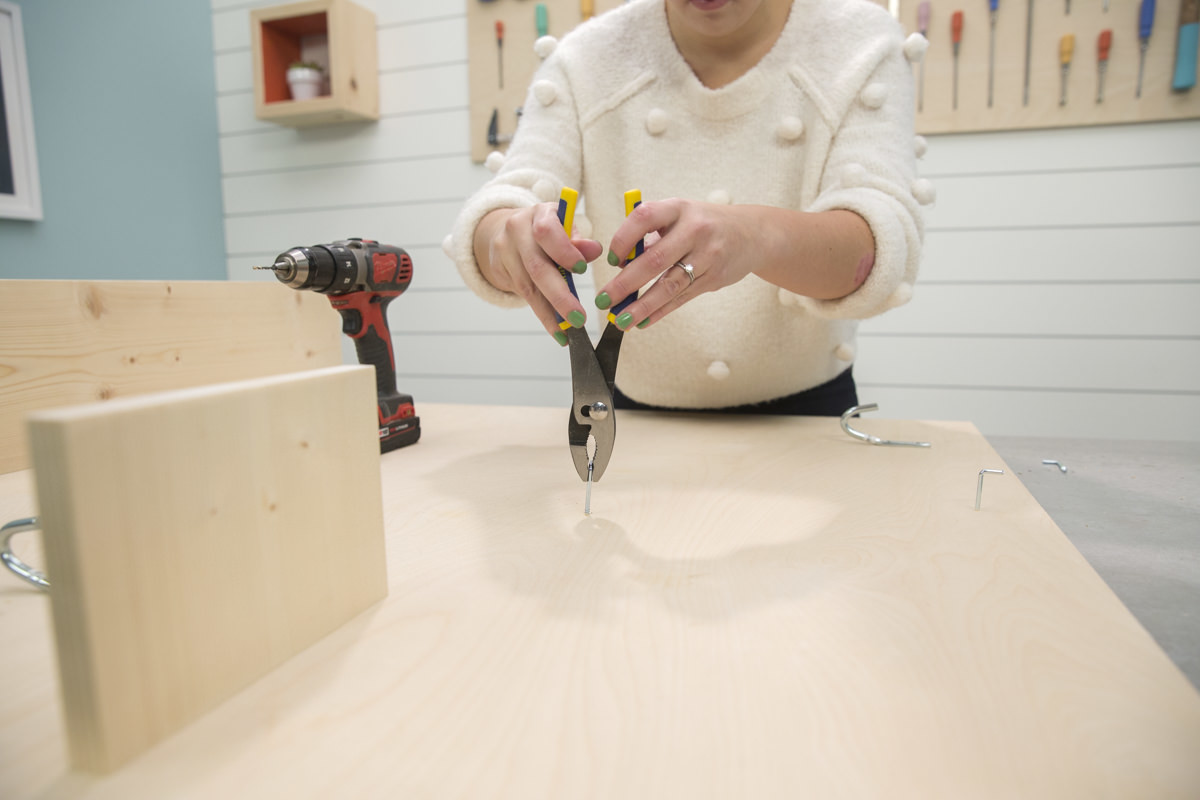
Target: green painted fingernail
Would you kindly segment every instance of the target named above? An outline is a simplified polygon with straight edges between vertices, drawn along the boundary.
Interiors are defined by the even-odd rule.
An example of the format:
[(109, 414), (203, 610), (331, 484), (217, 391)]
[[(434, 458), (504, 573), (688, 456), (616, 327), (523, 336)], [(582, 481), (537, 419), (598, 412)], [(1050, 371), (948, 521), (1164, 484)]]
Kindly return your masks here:
[(607, 255), (608, 263), (612, 266), (616, 267), (620, 262), (620, 258), (616, 254), (616, 253), (610, 250)]
[(581, 260), (573, 266), (573, 271), (577, 274), (582, 274), (586, 272), (587, 268), (587, 261)]
[(567, 316), (567, 320), (575, 329), (583, 326), (586, 320), (584, 313), (576, 310), (570, 312)]
[(649, 323), (649, 319), (648, 317), (645, 319), (636, 326), (637, 328), (642, 329), (646, 327)]
[(595, 297), (595, 304), (598, 309), (607, 309), (612, 303), (610, 296), (606, 292), (602, 292)]
[(558, 344), (565, 347), (568, 343), (568, 339), (566, 334), (562, 330), (553, 333), (553, 337)]
[(626, 312), (617, 317), (616, 322), (618, 328), (624, 330), (629, 327), (633, 320), (632, 313)]

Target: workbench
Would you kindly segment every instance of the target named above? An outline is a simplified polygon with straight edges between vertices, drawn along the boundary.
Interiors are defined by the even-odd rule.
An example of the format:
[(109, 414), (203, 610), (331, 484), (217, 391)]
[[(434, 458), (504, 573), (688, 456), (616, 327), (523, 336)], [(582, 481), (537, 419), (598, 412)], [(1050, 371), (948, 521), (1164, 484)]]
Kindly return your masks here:
[[(591, 517), (566, 449), (566, 409), (422, 404), (422, 441), (381, 457), (389, 596), (378, 604), (110, 776), (98, 777), (67, 771), (47, 596), (0, 574), (0, 796), (7, 798), (646, 797), (1196, 798), (1200, 790), (1200, 695), (1020, 482), (1026, 479), (1081, 483), (1083, 462), (1028, 442), (1009, 442), (1012, 452), (1061, 459), (1073, 472), (1006, 462), (969, 423), (863, 419), (860, 427), (887, 438), (931, 441), (930, 449), (875, 447), (845, 436), (834, 419), (620, 413), (612, 464), (593, 492)], [(31, 473), (0, 475), (0, 521), (35, 514)], [(26, 536), (17, 554), (39, 564), (37, 537)], [(978, 470), (1005, 469), (987, 477), (979, 510), (974, 509)]]

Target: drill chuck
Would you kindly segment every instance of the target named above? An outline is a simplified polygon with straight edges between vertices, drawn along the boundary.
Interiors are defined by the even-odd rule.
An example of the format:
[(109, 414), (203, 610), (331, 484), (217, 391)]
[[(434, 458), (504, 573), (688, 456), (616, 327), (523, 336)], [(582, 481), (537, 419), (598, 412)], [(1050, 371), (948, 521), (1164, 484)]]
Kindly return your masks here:
[(293, 248), (278, 256), (271, 268), (279, 281), (292, 288), (327, 294), (344, 294), (362, 284), (361, 263), (350, 248), (336, 244), (322, 246)]

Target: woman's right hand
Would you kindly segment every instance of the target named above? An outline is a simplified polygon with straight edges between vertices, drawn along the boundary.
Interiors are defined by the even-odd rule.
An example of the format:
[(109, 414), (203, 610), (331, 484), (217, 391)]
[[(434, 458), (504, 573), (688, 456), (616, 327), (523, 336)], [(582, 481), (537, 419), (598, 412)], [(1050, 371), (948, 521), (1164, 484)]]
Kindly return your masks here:
[(542, 203), (531, 207), (499, 209), (488, 213), (476, 228), (474, 243), (475, 256), (485, 278), (497, 289), (519, 295), (526, 301), (546, 330), (563, 346), (567, 339), (557, 323), (556, 313), (575, 327), (581, 327), (586, 322), (586, 313), (578, 299), (572, 295), (556, 264), (576, 274), (585, 273), (588, 263), (602, 255), (603, 247), (599, 242), (588, 239), (570, 239), (557, 218), (557, 203)]

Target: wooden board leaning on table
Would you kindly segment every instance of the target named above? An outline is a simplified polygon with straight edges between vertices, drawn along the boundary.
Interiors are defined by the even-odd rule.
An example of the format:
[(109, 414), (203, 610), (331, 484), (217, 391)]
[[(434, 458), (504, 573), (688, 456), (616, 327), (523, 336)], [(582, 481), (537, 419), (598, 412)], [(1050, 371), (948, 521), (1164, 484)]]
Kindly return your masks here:
[(27, 413), (50, 408), (146, 393), (337, 365), (341, 363), (340, 322), (325, 298), (268, 283), (208, 281), (95, 281), (1, 280), (0, 285), (0, 474), (29, 467), (28, 449), (23, 428)]

